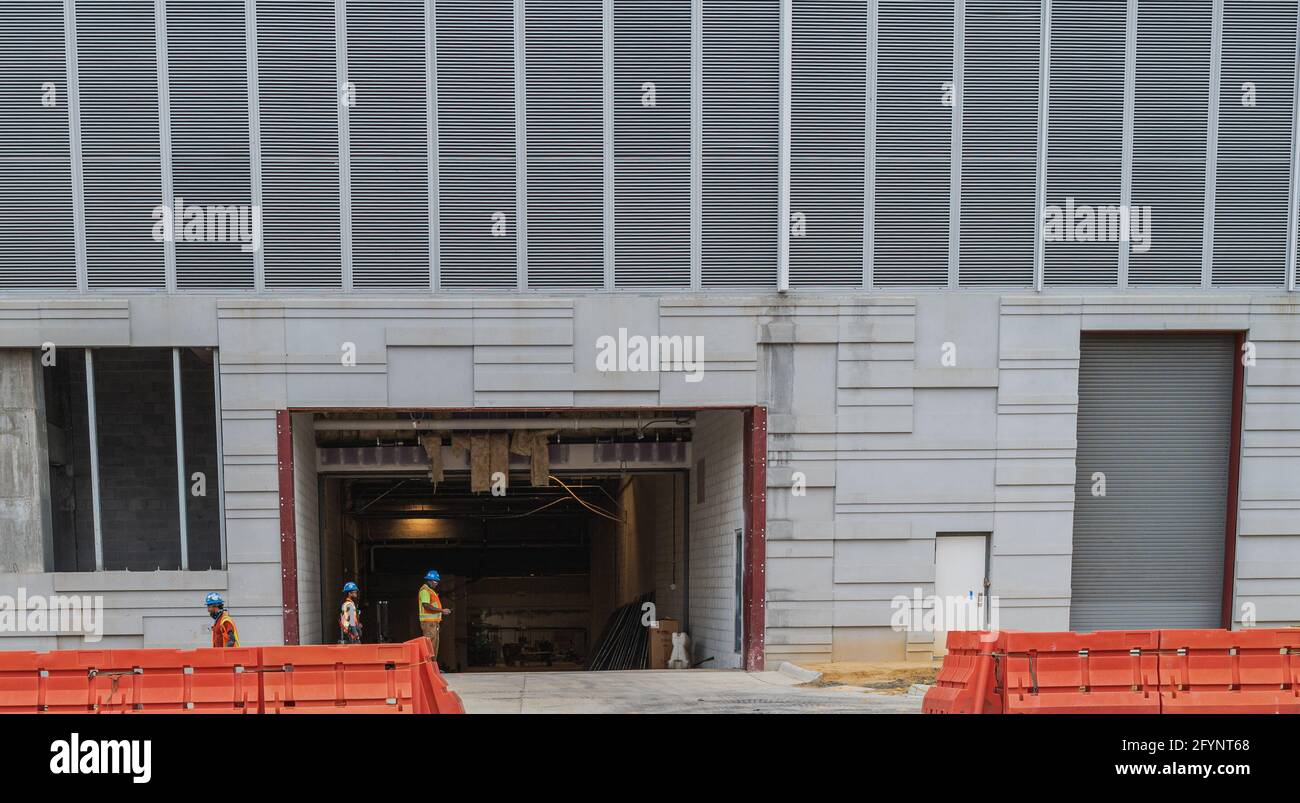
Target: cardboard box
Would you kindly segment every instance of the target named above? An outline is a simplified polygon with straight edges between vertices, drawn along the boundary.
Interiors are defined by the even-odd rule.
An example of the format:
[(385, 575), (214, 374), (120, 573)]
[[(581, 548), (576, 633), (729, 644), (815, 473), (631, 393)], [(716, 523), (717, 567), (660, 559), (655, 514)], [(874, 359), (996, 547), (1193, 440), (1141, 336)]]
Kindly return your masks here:
[(649, 650), (649, 669), (667, 669), (672, 650), (672, 634), (680, 631), (680, 621), (670, 618), (660, 618), (657, 623), (657, 627), (648, 628)]

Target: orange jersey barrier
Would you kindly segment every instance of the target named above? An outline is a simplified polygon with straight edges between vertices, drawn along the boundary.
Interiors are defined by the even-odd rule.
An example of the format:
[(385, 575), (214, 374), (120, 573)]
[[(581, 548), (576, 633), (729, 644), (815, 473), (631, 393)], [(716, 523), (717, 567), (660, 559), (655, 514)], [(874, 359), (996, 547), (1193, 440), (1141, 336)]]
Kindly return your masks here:
[(949, 633), (947, 654), (933, 686), (922, 701), (923, 713), (1300, 713), (1300, 629), (1259, 630), (1159, 630), (1031, 633), (1014, 631)]
[(1094, 713), (1159, 713), (1158, 655), (1159, 631), (1099, 631), (1094, 633), (1049, 632), (1045, 633), (1011, 632), (1005, 634), (1004, 649), (1005, 674), (1004, 713), (1069, 713), (1079, 711)]
[(211, 649), (74, 650), (47, 652), (0, 652), (0, 713), (464, 713), (461, 700), (449, 687), (430, 658), (427, 640), (420, 638), (401, 644), (345, 645)]
[(1160, 630), (1161, 649), (1160, 660), (1161, 693), (1164, 713), (1300, 713), (1300, 629), (1226, 631)]
[(923, 712), (960, 714), (985, 713), (1001, 713), (1004, 707), (999, 684), (995, 678), (995, 653), (1001, 652), (1006, 634), (981, 631), (953, 631), (948, 634), (947, 648), (948, 652), (936, 677), (936, 685), (928, 691), (923, 700)]

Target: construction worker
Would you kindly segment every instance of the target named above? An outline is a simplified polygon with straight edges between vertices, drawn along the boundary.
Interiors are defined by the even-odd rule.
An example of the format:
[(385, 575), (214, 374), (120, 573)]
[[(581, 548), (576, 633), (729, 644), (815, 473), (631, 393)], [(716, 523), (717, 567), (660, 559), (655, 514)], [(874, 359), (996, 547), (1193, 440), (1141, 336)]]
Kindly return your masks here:
[(347, 582), (343, 587), (344, 596), (339, 623), (341, 632), (340, 643), (349, 644), (361, 644), (361, 625), (359, 619), (357, 601), (359, 594), (359, 588), (355, 582)]
[(232, 647), (239, 647), (238, 631), (234, 620), (225, 608), (225, 601), (216, 591), (206, 594), (205, 601), (209, 614), (214, 621), (211, 628), (212, 638), (212, 644), (213, 648)]
[(443, 608), (436, 590), (440, 580), (440, 574), (435, 570), (430, 569), (425, 575), (424, 582), (419, 590), (419, 618), (422, 634), (428, 639), (433, 657), (436, 663), (439, 647), (439, 632), (442, 616), (451, 613), (450, 609)]

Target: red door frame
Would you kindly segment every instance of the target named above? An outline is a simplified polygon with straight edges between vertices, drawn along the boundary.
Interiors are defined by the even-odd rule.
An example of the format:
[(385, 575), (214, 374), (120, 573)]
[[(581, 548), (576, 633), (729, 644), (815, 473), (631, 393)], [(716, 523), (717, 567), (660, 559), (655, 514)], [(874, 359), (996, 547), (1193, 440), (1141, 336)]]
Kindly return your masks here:
[[(758, 671), (764, 669), (765, 623), (765, 570), (767, 411), (763, 406), (745, 408), (742, 434), (744, 457), (742, 485), (744, 489), (744, 567), (742, 597), (743, 610), (742, 625), (743, 665), (747, 670)], [(281, 410), (276, 413), (280, 535), (282, 579), (282, 607), (284, 642), (287, 646), (300, 644), (296, 547), (296, 526), (292, 424), (290, 410)]]
[(745, 409), (743, 430), (744, 446), (744, 464), (743, 475), (745, 519), (744, 544), (743, 606), (743, 665), (747, 671), (761, 671), (764, 667), (765, 631), (765, 589), (766, 477), (767, 438), (767, 412), (764, 407), (757, 406)]
[(1235, 568), (1240, 470), (1243, 418), (1245, 369), (1244, 360), (1244, 348), (1246, 344), (1246, 332), (1238, 332), (1235, 337), (1229, 461), (1225, 535), (1222, 610), (1222, 628), (1231, 629), (1233, 621), (1233, 601), (1235, 582)]
[(292, 424), (289, 410), (279, 410), (276, 414), (278, 487), (279, 493), (280, 552), (282, 575), (282, 596), (283, 640), (285, 645), (296, 645), (300, 643), (296, 546), (296, 524)]

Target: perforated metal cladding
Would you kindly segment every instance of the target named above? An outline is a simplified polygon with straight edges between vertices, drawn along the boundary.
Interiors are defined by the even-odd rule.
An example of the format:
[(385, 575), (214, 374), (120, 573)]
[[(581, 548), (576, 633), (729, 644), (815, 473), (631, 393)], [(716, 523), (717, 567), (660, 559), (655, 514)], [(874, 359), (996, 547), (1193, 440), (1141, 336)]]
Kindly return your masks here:
[[(0, 291), (33, 288), (75, 288), (77, 279), (68, 126), (68, 86), (66, 72), (63, 4), (57, 0), (38, 2), (7, 2), (0, 5), (0, 113), (5, 121), (0, 127)], [(52, 91), (53, 105), (44, 104), (47, 91)]]
[(603, 33), (601, 0), (526, 0), (527, 69), (528, 287), (599, 287), (604, 285), (603, 192)]
[(954, 12), (952, 0), (879, 0), (877, 35), (874, 219), (873, 234), (873, 284), (877, 286), (943, 286), (948, 283), (949, 263), (953, 105), (949, 82), (953, 81), (953, 46)]
[(352, 279), (355, 288), (429, 288), (431, 279), (430, 240), (428, 121), (425, 1), (421, 0), (350, 0), (346, 3), (348, 80), (355, 93), (355, 104), (348, 106), (350, 159)]
[(707, 287), (736, 286), (775, 287), (778, 255), (779, 48), (780, 43), (779, 4), (778, 0), (754, 0), (750, 2), (707, 2), (704, 7), (703, 78), (704, 83), (702, 283)]
[(76, 22), (88, 281), (91, 288), (161, 288), (165, 286), (164, 243), (154, 237), (155, 211), (162, 205), (157, 56), (155, 45), (155, 9), (152, 0), (82, 0), (76, 3)]
[(1200, 283), (1203, 242), (1208, 103), (1210, 88), (1212, 21), (1212, 0), (1143, 0), (1138, 7), (1131, 203), (1135, 206), (1151, 206), (1152, 246), (1146, 253), (1129, 253), (1129, 283), (1135, 285), (1192, 285)]
[(1044, 281), (1049, 285), (1115, 285), (1118, 277), (1119, 247), (1129, 247), (1119, 242), (1122, 169), (1127, 0), (1057, 0), (1052, 4), (1048, 148), (1045, 223), (1059, 210), (1060, 227), (1048, 226), (1044, 239)]
[(687, 287), (690, 282), (691, 9), (688, 3), (663, 3), (656, 0), (616, 0), (614, 7), (614, 97), (615, 287)]
[(964, 285), (1029, 286), (1034, 280), (1037, 135), (1039, 98), (1040, 4), (1037, 0), (966, 0), (965, 20), (959, 284)]
[[(508, 0), (440, 0), (436, 4), (437, 98), (438, 114), (440, 285), (449, 288), (513, 288), (517, 285), (516, 242), (517, 237), (513, 4)], [(499, 220), (494, 230), (494, 214)]]
[(258, 81), (260, 102), (265, 279), (267, 287), (337, 288), (342, 286), (338, 117), (341, 87), (337, 83), (335, 4), (330, 0), (261, 1), (256, 5)]
[(251, 289), (254, 285), (254, 258), (251, 251), (253, 239), (240, 240), (240, 235), (253, 233), (248, 112), (245, 3), (241, 0), (167, 0), (166, 7), (173, 196), (175, 207), (196, 207), (204, 217), (203, 239), (176, 238), (176, 279), (178, 288), (226, 288)]
[[(1234, 351), (1232, 335), (1083, 335), (1081, 344), (1070, 620), (1071, 630), (1147, 628), (1213, 628), (1221, 625), (1221, 613)], [(1098, 474), (1104, 475), (1105, 494), (1094, 494)]]
[(867, 5), (849, 0), (797, 0), (793, 6), (792, 77), (790, 286), (794, 287), (863, 285), (863, 230), (867, 23)]
[(1248, 285), (1281, 286), (1285, 280), (1289, 221), (1290, 165), (1294, 104), (1297, 16), (1296, 3), (1273, 0), (1227, 0), (1224, 6), (1215, 205), (1212, 283), (1219, 285)]

